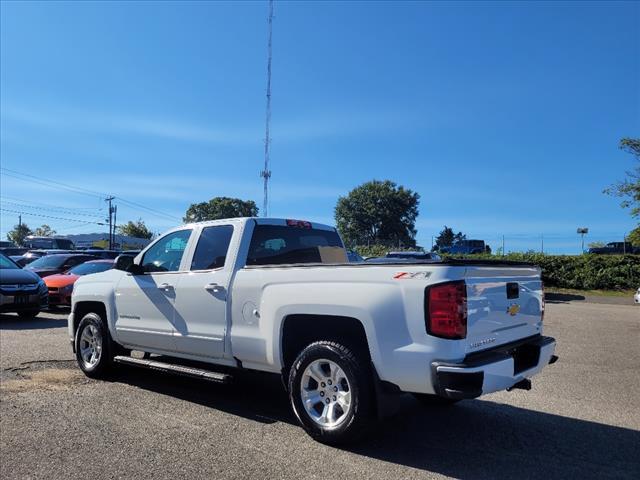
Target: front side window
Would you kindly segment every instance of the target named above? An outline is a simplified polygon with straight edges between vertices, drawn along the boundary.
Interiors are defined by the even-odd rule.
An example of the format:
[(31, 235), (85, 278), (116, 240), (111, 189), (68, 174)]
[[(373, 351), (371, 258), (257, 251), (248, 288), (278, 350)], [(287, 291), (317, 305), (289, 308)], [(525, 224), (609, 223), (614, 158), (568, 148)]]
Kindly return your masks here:
[(181, 261), (189, 239), (192, 230), (180, 230), (167, 235), (156, 242), (145, 254), (142, 260), (141, 265), (146, 272), (170, 272), (179, 270)]
[(197, 244), (194, 256), (191, 265), (191, 270), (210, 270), (220, 268), (224, 266), (233, 231), (233, 227), (229, 225), (224, 226), (217, 226), (207, 227), (203, 229)]
[(289, 226), (265, 225), (257, 225), (253, 233), (246, 265), (269, 265), (319, 263), (335, 263), (346, 262), (346, 253), (339, 236), (335, 231), (302, 228)]

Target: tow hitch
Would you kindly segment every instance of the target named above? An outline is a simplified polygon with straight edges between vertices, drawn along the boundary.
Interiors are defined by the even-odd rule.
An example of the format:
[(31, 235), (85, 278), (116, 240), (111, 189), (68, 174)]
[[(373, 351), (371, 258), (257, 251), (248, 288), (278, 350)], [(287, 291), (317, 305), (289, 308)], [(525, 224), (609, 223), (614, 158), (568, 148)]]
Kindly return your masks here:
[(532, 385), (531, 380), (527, 379), (523, 379), (507, 389), (507, 391), (511, 391), (515, 389), (530, 390), (531, 390)]

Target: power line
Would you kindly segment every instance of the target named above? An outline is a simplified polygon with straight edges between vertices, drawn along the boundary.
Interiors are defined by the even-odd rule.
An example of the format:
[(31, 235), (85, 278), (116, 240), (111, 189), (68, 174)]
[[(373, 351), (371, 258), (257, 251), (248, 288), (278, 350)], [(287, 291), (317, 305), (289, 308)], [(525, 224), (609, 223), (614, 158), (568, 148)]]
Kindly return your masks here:
[[(60, 182), (20, 172), (2, 167), (0, 167), (0, 171), (2, 171), (4, 175), (24, 181), (30, 182), (54, 188), (65, 190), (98, 198), (102, 200), (106, 199), (109, 195)], [(142, 209), (158, 217), (173, 220), (183, 221), (178, 217), (138, 203), (119, 197), (116, 197), (120, 202), (139, 209)]]
[(78, 207), (56, 206), (50, 205), (49, 203), (37, 202), (38, 201), (20, 199), (13, 197), (2, 195), (0, 195), (0, 199), (4, 199), (12, 201), (19, 202), (29, 205), (36, 205), (46, 207), (62, 209), (71, 211), (78, 210), (93, 210), (100, 211), (104, 210), (104, 207), (98, 207), (100, 208), (92, 207)]
[(64, 183), (47, 179), (33, 175), (23, 173), (2, 167), (0, 167), (0, 170), (7, 176), (21, 180), (27, 181), (51, 187), (58, 188), (74, 192), (75, 193), (87, 195), (102, 199), (107, 195), (79, 187), (75, 187)]
[(166, 219), (182, 221), (182, 219), (176, 216), (169, 214), (163, 212), (137, 203), (123, 198), (118, 196), (114, 197), (120, 201), (120, 202), (128, 205), (134, 207), (142, 209), (161, 217), (165, 217)]
[(0, 211), (19, 214), (29, 216), (41, 217), (46, 218), (61, 220), (73, 222), (82, 223), (88, 225), (90, 224), (95, 225), (100, 225), (104, 227), (105, 223), (99, 222), (95, 222), (73, 219), (60, 217), (42, 214), (20, 211), (18, 210), (8, 209), (0, 207)]
[(74, 212), (67, 210), (63, 208), (51, 207), (52, 208), (46, 207), (34, 206), (20, 203), (3, 200), (0, 200), (1, 203), (8, 205), (13, 205), (14, 207), (18, 207), (36, 210), (50, 211), (56, 213), (68, 214), (72, 215), (89, 217), (96, 218), (102, 218), (102, 215), (86, 213), (82, 212)]

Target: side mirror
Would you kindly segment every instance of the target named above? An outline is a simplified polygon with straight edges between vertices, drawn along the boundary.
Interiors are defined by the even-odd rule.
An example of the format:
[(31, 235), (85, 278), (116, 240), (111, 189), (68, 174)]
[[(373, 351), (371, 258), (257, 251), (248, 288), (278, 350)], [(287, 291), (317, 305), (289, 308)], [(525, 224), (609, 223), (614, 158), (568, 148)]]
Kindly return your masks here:
[(126, 270), (129, 273), (133, 275), (141, 275), (145, 273), (145, 272), (144, 268), (140, 265), (133, 263), (132, 262)]
[(114, 268), (118, 270), (127, 271), (129, 267), (133, 264), (134, 257), (130, 255), (119, 255), (117, 258), (116, 256)]

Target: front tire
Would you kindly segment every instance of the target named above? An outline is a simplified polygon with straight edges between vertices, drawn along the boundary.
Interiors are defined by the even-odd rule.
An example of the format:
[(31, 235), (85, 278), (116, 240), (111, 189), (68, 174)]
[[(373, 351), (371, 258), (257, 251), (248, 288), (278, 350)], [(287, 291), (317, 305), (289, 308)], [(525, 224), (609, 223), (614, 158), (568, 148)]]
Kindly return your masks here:
[(29, 319), (34, 318), (40, 313), (40, 309), (34, 309), (32, 310), (26, 310), (17, 312), (18, 316), (22, 319)]
[(76, 332), (75, 341), (76, 360), (81, 370), (90, 378), (106, 378), (112, 369), (112, 365), (114, 346), (108, 331), (105, 327), (105, 323), (99, 315), (95, 313), (88, 313), (81, 320)]
[(360, 436), (370, 423), (374, 413), (374, 397), (371, 371), (367, 359), (359, 356), (347, 347), (336, 342), (318, 341), (307, 346), (298, 356), (294, 362), (289, 374), (288, 389), (291, 406), (302, 426), (309, 435), (322, 443), (337, 444), (353, 440)]

